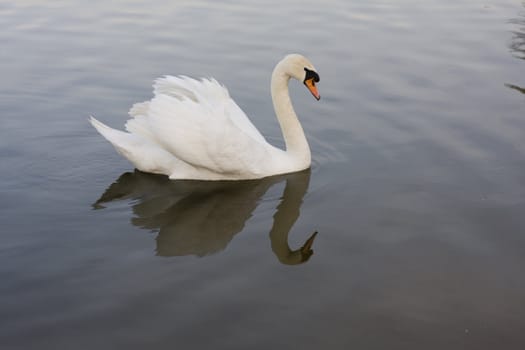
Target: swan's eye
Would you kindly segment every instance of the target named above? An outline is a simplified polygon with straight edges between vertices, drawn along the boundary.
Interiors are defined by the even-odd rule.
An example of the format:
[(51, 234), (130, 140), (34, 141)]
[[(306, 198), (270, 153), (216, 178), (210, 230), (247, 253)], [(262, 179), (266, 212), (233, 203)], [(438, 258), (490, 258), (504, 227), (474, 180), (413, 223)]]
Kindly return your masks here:
[(313, 82), (319, 82), (320, 80), (319, 76), (316, 72), (305, 67), (304, 68), (305, 73), (306, 71), (304, 82), (305, 82), (308, 80), (313, 79)]

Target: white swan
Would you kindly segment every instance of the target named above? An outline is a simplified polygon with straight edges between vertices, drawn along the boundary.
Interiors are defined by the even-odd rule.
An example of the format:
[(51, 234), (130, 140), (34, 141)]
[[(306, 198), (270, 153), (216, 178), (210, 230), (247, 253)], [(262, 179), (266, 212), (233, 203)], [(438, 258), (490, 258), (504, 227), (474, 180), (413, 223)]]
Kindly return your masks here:
[(316, 99), (320, 98), (315, 84), (320, 79), (314, 67), (304, 56), (292, 54), (287, 56), (277, 64), (273, 72), (271, 82), (271, 92), (274, 108), (281, 127), (286, 145), (286, 151), (276, 148), (268, 143), (244, 113), (230, 97), (226, 88), (213, 79), (196, 80), (191, 78), (167, 76), (156, 80), (154, 87), (154, 97), (151, 101), (135, 104), (129, 113), (132, 118), (124, 125), (128, 132), (112, 129), (91, 116), (90, 122), (117, 150), (141, 171), (168, 175), (170, 179), (223, 180), (253, 179), (303, 170), (310, 167), (311, 161), (310, 149), (301, 126), (291, 104), (288, 89), (289, 78), (294, 78), (304, 83)]

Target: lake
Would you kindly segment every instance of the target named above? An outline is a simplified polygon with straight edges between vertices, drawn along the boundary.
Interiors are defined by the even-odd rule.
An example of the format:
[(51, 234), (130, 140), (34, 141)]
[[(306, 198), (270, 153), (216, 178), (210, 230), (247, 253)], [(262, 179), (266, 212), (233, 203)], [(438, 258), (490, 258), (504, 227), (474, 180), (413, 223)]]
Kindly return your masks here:
[[(511, 0), (287, 1), (81, 1), (0, 1), (1, 48), (0, 117), (0, 349), (523, 349), (525, 345), (525, 27), (525, 3)], [(295, 52), (305, 54), (319, 71), (321, 100), (317, 102), (299, 82), (290, 83), (292, 101), (310, 142), (313, 162), (309, 171), (252, 181), (228, 182), (169, 181), (167, 177), (137, 172), (88, 123), (90, 114), (113, 127), (123, 128), (131, 104), (151, 99), (153, 80), (167, 74), (217, 78), (271, 144), (284, 147), (269, 91), (271, 70), (284, 55)]]

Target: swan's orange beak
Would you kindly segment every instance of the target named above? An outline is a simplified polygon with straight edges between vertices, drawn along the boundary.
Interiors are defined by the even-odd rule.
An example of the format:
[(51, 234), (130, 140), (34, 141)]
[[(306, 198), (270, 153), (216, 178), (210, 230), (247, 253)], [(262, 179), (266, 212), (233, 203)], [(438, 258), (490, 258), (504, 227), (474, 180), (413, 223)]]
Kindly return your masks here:
[(318, 91), (316, 85), (315, 87), (315, 82), (313, 78), (307, 80), (306, 79), (304, 83), (308, 89), (317, 100), (320, 100), (320, 95)]

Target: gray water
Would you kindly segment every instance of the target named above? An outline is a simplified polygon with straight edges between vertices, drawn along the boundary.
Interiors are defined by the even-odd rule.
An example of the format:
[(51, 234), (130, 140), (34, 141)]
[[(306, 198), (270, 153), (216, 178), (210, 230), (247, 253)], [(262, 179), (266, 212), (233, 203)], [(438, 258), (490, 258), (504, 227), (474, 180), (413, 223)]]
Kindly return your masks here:
[[(0, 225), (0, 349), (524, 349), (525, 339), (525, 3), (510, 0), (288, 1), (20, 1), (0, 1)], [(311, 144), (313, 163), (311, 171), (256, 181), (227, 183), (179, 182), (135, 171), (86, 121), (91, 114), (115, 128), (123, 126), (130, 105), (150, 98), (152, 80), (165, 74), (214, 77), (227, 86), (232, 96), (271, 143), (283, 145), (269, 96), (269, 77), (275, 62), (291, 51), (309, 56), (320, 74), (321, 101), (315, 101), (299, 82), (290, 85), (293, 102)]]

